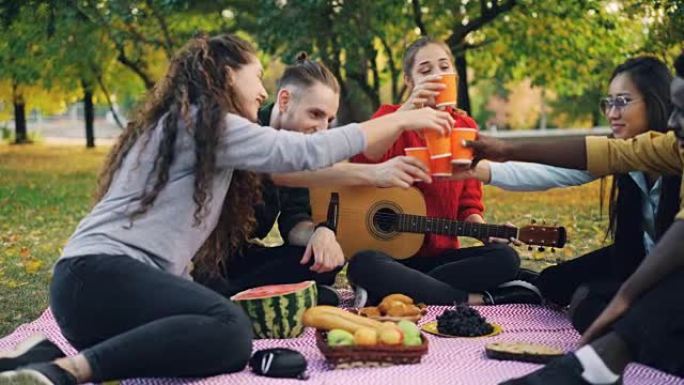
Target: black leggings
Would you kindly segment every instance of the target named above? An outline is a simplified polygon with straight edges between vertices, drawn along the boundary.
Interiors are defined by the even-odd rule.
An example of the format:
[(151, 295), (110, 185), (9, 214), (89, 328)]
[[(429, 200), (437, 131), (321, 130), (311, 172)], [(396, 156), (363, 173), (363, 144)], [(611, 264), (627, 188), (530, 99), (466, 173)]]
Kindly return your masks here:
[(557, 305), (564, 306), (569, 305), (574, 293), (582, 284), (602, 280), (612, 280), (613, 275), (611, 257), (613, 246), (611, 245), (591, 252), (568, 261), (544, 269), (535, 283), (545, 299)]
[(318, 284), (330, 285), (334, 283), (336, 274), (340, 271), (341, 267), (329, 272), (319, 273), (309, 270), (315, 261), (313, 257), (305, 266), (299, 263), (305, 251), (305, 247), (293, 246), (288, 245), (270, 248), (252, 245), (243, 254), (228, 263), (227, 277), (208, 273), (198, 268), (192, 273), (195, 281), (227, 297), (249, 288), (266, 285), (293, 283), (309, 280), (314, 280)]
[(50, 291), (50, 304), (60, 329), (68, 341), (85, 356), (92, 369), (94, 382), (99, 382), (137, 377), (202, 377), (238, 371), (244, 368), (251, 354), (252, 334), (249, 320), (240, 308), (220, 295), (191, 281), (172, 275), (125, 256), (91, 255), (63, 260), (56, 265)]
[(436, 257), (416, 257), (404, 260), (395, 260), (388, 255), (377, 251), (362, 251), (353, 256), (348, 265), (348, 277), (351, 283), (367, 290), (369, 304), (375, 304), (385, 296), (394, 293), (401, 293), (412, 297), (418, 302), (435, 305), (450, 305), (456, 302), (467, 302), (468, 294), (494, 288), (499, 285), (516, 277), (521, 262), (515, 250), (505, 245), (492, 244), (484, 246), (450, 250)]

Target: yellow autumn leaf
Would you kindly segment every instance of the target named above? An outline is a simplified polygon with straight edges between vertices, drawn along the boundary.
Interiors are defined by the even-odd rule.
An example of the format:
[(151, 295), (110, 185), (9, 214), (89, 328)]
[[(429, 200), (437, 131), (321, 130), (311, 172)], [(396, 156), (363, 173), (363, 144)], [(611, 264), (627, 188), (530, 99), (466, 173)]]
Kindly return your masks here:
[(43, 265), (43, 261), (36, 259), (30, 259), (32, 260), (24, 261), (23, 263), (25, 271), (30, 274), (33, 274), (39, 271)]

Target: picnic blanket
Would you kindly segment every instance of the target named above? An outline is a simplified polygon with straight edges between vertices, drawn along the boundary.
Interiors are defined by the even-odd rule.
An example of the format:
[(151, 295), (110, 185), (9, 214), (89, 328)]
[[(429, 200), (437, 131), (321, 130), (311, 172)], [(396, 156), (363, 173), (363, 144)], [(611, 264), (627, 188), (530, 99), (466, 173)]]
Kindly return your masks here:
[[(429, 336), (429, 351), (420, 364), (388, 367), (335, 370), (328, 369), (321, 353), (315, 346), (313, 330), (307, 330), (300, 338), (285, 340), (255, 340), (254, 350), (271, 347), (285, 347), (297, 350), (306, 356), (309, 363), (308, 381), (275, 379), (256, 376), (247, 369), (237, 373), (201, 379), (168, 379), (164, 378), (134, 379), (123, 381), (123, 385), (180, 385), (184, 384), (203, 385), (249, 384), (260, 385), (292, 384), (311, 385), (358, 384), (369, 385), (382, 384), (405, 385), (464, 385), (495, 384), (504, 380), (525, 374), (536, 369), (538, 365), (506, 361), (489, 360), (485, 357), (483, 348), (486, 343), (497, 341), (519, 341), (543, 343), (557, 346), (566, 350), (572, 350), (580, 338), (563, 314), (540, 306), (522, 305), (504, 305), (477, 308), (491, 322), (500, 324), (504, 331), (498, 336), (486, 338), (444, 338)], [(8, 349), (25, 338), (40, 331), (69, 354), (76, 353), (61, 334), (49, 308), (37, 320), (19, 327), (11, 334), (0, 340), (0, 349)], [(624, 381), (625, 385), (684, 385), (684, 380), (638, 364), (632, 364), (627, 369)], [(443, 307), (428, 307), (428, 313), (422, 322), (433, 320), (447, 308)]]

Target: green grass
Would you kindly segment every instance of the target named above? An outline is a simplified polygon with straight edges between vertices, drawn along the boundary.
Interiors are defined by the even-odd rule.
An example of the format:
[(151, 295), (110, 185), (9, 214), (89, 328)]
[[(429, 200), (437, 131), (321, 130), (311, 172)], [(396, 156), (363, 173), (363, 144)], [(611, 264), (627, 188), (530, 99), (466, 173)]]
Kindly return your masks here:
[[(98, 171), (107, 149), (86, 150), (82, 147), (38, 145), (14, 146), (0, 144), (0, 310), (0, 335), (5, 335), (22, 323), (35, 319), (47, 306), (47, 292), (51, 267), (60, 253), (62, 247), (82, 217), (87, 214)], [(586, 186), (543, 193), (509, 193), (493, 188), (486, 188), (487, 221), (502, 223), (509, 221), (517, 225), (528, 224), (531, 218), (567, 226), (570, 242), (565, 248), (554, 253), (548, 252), (529, 251), (525, 248), (519, 248), (525, 265), (537, 269), (591, 250), (601, 245), (606, 218), (599, 218), (599, 189), (597, 182)]]
[(86, 150), (79, 147), (51, 147), (39, 145), (14, 146), (0, 145), (0, 309), (0, 334), (6, 334), (19, 324), (35, 318), (47, 305), (47, 290), (51, 268), (61, 249), (80, 219), (89, 211), (91, 193), (95, 185), (96, 175), (106, 150)]

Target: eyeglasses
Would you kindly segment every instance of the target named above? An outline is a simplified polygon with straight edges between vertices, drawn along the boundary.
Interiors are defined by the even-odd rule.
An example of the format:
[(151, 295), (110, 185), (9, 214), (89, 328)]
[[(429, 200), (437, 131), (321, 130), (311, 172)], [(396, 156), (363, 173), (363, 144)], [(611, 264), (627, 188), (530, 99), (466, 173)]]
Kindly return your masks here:
[(641, 100), (639, 99), (635, 99), (622, 95), (613, 98), (607, 97), (601, 99), (599, 105), (602, 112), (607, 116), (614, 107), (621, 113), (624, 109), (626, 107), (632, 103)]

